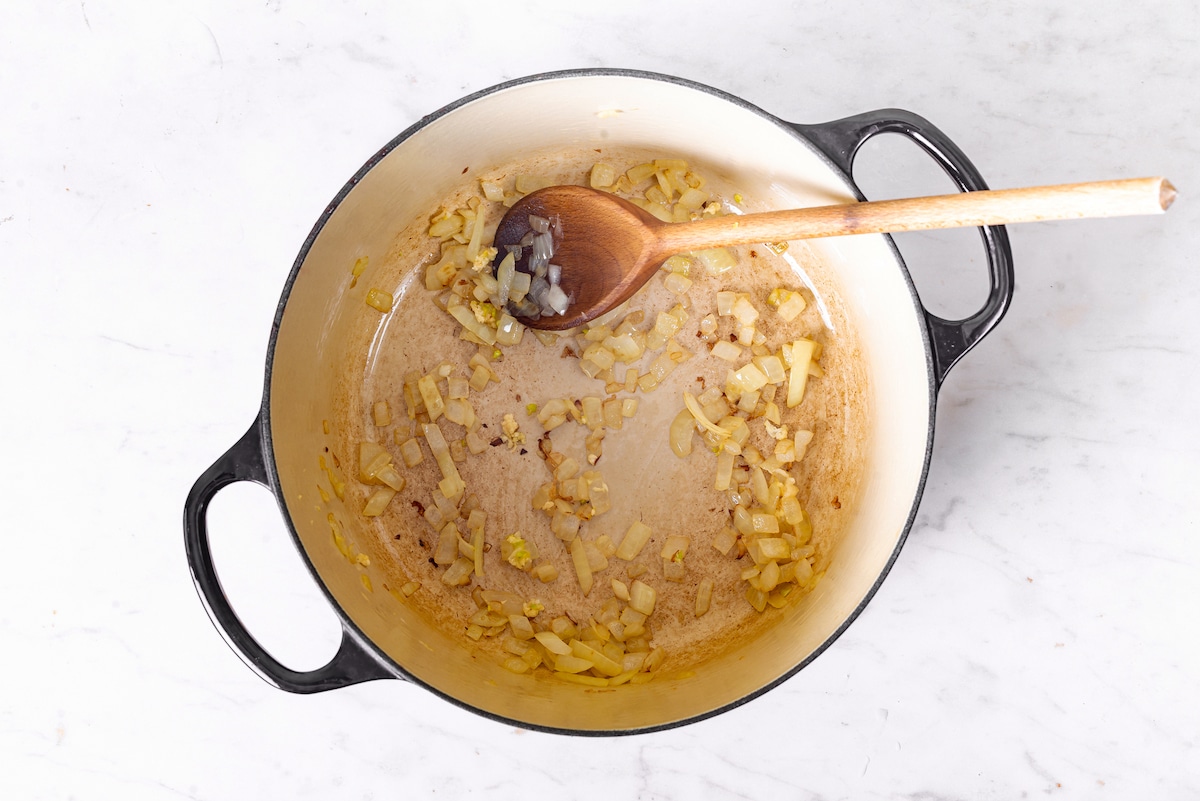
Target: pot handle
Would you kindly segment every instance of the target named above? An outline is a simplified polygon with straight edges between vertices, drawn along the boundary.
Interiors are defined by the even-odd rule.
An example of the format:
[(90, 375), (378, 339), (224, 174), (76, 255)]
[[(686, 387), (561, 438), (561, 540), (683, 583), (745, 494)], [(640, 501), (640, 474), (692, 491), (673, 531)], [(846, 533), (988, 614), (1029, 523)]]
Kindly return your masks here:
[(256, 420), (243, 437), (200, 476), (189, 493), (184, 507), (184, 530), (187, 558), (195, 586), (211, 620), (226, 642), (256, 674), (275, 687), (294, 693), (315, 693), (375, 679), (399, 677), (378, 662), (361, 643), (359, 636), (344, 623), (341, 643), (335, 656), (324, 666), (308, 672), (294, 671), (279, 663), (254, 639), (236, 615), (221, 587), (213, 561), (208, 535), (206, 515), (209, 504), (218, 491), (235, 482), (252, 481), (270, 489), (260, 417)]
[[(966, 156), (942, 131), (920, 116), (901, 109), (882, 109), (824, 123), (809, 125), (788, 123), (848, 176), (852, 176), (853, 162), (860, 147), (870, 138), (880, 133), (898, 133), (909, 138), (936, 161), (962, 191), (984, 190), (988, 188), (978, 171)], [(1002, 319), (1012, 301), (1014, 278), (1011, 249), (1006, 230), (1002, 225), (979, 228), (987, 256), (990, 285), (987, 300), (978, 312), (962, 320), (945, 320), (922, 307), (932, 347), (935, 384), (940, 387), (950, 369)], [(865, 199), (855, 186), (855, 192), (861, 200)]]

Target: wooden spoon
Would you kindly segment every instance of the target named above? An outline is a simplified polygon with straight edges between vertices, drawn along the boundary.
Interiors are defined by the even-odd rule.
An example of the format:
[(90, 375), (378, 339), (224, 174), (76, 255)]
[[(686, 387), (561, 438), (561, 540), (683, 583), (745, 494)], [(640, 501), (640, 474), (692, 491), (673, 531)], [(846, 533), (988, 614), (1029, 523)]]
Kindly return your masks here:
[[(514, 204), (501, 221), (496, 233), (497, 265), (507, 253), (506, 246), (518, 244), (530, 231), (529, 215), (555, 220), (555, 248), (551, 261), (561, 267), (560, 286), (571, 300), (564, 314), (520, 319), (526, 326), (547, 330), (572, 329), (617, 307), (644, 285), (670, 256), (684, 252), (737, 244), (762, 243), (843, 235), (999, 225), (1023, 222), (1163, 213), (1175, 198), (1175, 188), (1164, 178), (1156, 177), (1004, 190), (977, 191), (940, 196), (833, 205), (741, 215), (729, 215), (683, 223), (666, 223), (631, 203), (607, 192), (572, 185), (552, 186), (531, 193)], [(529, 247), (516, 267), (521, 270), (528, 257)]]

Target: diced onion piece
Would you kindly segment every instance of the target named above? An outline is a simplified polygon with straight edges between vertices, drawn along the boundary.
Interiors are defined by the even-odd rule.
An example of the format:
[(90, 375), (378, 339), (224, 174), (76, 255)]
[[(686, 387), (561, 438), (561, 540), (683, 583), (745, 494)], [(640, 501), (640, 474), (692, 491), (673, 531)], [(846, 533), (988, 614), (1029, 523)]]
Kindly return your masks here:
[(786, 404), (788, 408), (794, 408), (802, 401), (808, 377), (808, 365), (811, 360), (816, 343), (808, 339), (801, 339), (793, 342), (791, 350), (792, 365), (789, 377), (788, 392)]
[(738, 533), (731, 528), (725, 527), (722, 531), (718, 532), (713, 538), (712, 543), (713, 548), (724, 555), (728, 555), (730, 551), (736, 543)]
[(590, 660), (580, 658), (569, 653), (568, 654), (556, 656), (554, 662), (555, 670), (564, 675), (577, 674), (587, 670), (591, 670), (594, 666)]
[(623, 601), (628, 601), (630, 597), (628, 586), (623, 582), (615, 578), (611, 580), (611, 584), (615, 597)]
[(583, 475), (588, 479), (588, 494), (595, 514), (601, 514), (611, 510), (611, 503), (608, 486), (597, 471), (589, 471)]
[(557, 537), (565, 542), (572, 542), (577, 538), (579, 529), (580, 519), (573, 514), (559, 511), (554, 514), (551, 523), (551, 528), (553, 532)]
[(574, 674), (562, 672), (555, 672), (554, 676), (570, 683), (580, 684), (593, 687), (609, 687), (611, 680), (606, 678), (587, 674)]
[(434, 423), (422, 425), (426, 441), (432, 451), (445, 479), (453, 479), (461, 489), (466, 487), (454, 463), (448, 447), (439, 427)]
[(753, 361), (762, 371), (767, 377), (768, 383), (773, 384), (780, 384), (787, 378), (784, 366), (780, 358), (774, 354), (766, 356), (756, 357)]
[(631, 334), (626, 333), (621, 335), (610, 337), (604, 340), (604, 346), (611, 351), (616, 361), (627, 363), (637, 360), (644, 353), (644, 349)]
[(756, 500), (763, 505), (767, 505), (769, 488), (764, 471), (757, 465), (751, 466), (751, 489)]
[(688, 254), (698, 259), (708, 269), (715, 274), (723, 273), (737, 265), (737, 259), (728, 248), (716, 248), (697, 251)]
[[(473, 525), (468, 520), (468, 524), (472, 531), (473, 561), (474, 571), (479, 577), (484, 577), (484, 565), (483, 561), (484, 551), (484, 527), (482, 521), (477, 525)], [(477, 512), (472, 512), (471, 517), (474, 518)]]
[(777, 311), (779, 315), (787, 322), (791, 322), (803, 312), (807, 305), (803, 297), (800, 292), (791, 292), (783, 302), (778, 306)]
[(477, 320), (474, 313), (467, 304), (459, 302), (458, 305), (447, 306), (447, 312), (452, 316), (468, 331), (485, 344), (490, 345), (495, 344), (497, 330)]
[(712, 422), (705, 414), (694, 395), (689, 392), (684, 392), (683, 397), (686, 408), (700, 425), (721, 439), (729, 437), (729, 432)]
[(529, 273), (515, 271), (512, 277), (508, 300), (516, 303), (523, 300), (530, 290), (532, 277)]
[(663, 262), (661, 269), (668, 272), (680, 274), (684, 276), (688, 276), (691, 270), (692, 262), (688, 257), (680, 255), (673, 255)]
[(813, 438), (813, 432), (809, 430), (800, 430), (795, 432), (794, 439), (795, 453), (793, 458), (797, 461), (802, 460), (807, 449)]
[(417, 385), (432, 423), (434, 422), (443, 414), (445, 407), (444, 401), (437, 386), (436, 378), (432, 375), (425, 375), (419, 380)]
[(759, 313), (746, 295), (739, 295), (735, 301), (731, 312), (732, 316), (743, 326), (752, 326), (758, 319)]
[(592, 574), (582, 540), (576, 536), (570, 543), (570, 552), (580, 588), (585, 596), (589, 593), (592, 587)]
[(776, 561), (769, 561), (764, 566), (758, 579), (758, 588), (765, 592), (769, 592), (775, 589), (778, 585), (780, 581), (780, 569)]
[(757, 588), (749, 586), (745, 594), (746, 600), (753, 606), (755, 610), (761, 613), (765, 610), (767, 598), (766, 593)]
[(543, 315), (548, 309), (555, 314), (560, 315), (564, 314), (569, 306), (570, 302), (569, 298), (559, 285), (552, 285), (546, 295), (545, 301), (543, 305)]
[(486, 388), (487, 384), (491, 377), (490, 371), (486, 368), (482, 366), (476, 366), (469, 381), (469, 385), (472, 390), (479, 392)]
[(607, 557), (591, 542), (585, 542), (583, 547), (588, 561), (589, 566), (593, 574), (602, 571), (607, 568), (608, 564)]
[(636, 611), (648, 616), (652, 614), (656, 603), (657, 593), (653, 588), (638, 580), (634, 580), (630, 586), (630, 597), (629, 606)]
[(800, 559), (795, 562), (794, 573), (794, 580), (799, 584), (807, 584), (813, 579), (814, 573), (807, 559)]
[(503, 313), (499, 319), (496, 332), (496, 343), (503, 346), (516, 345), (521, 342), (525, 328), (517, 319), (506, 313)]
[(696, 188), (688, 187), (681, 195), (676, 204), (690, 211), (695, 211), (700, 209), (708, 199), (708, 193)]
[(716, 295), (717, 312), (719, 316), (732, 316), (734, 305), (738, 298), (738, 294), (731, 291), (718, 291)]
[(380, 516), (388, 504), (396, 494), (396, 491), (388, 487), (383, 487), (376, 490), (368, 500), (363, 511), (364, 516), (371, 517)]
[(623, 418), (621, 411), (621, 401), (615, 398), (604, 401), (603, 408), (603, 418), (605, 426), (612, 429), (618, 429), (622, 428)]
[(779, 527), (777, 518), (772, 514), (764, 512), (754, 512), (751, 516), (751, 524), (755, 533), (779, 533)]
[(527, 617), (522, 614), (508, 615), (508, 621), (512, 631), (513, 636), (520, 640), (526, 640), (533, 639), (535, 635), (532, 625)]
[(650, 538), (652, 533), (652, 529), (640, 521), (635, 521), (630, 527), (615, 552), (615, 556), (626, 561), (631, 561), (636, 558)]
[(447, 398), (451, 399), (467, 399), (469, 396), (469, 380), (461, 376), (451, 376), (447, 378), (448, 384)]
[(506, 659), (503, 664), (506, 669), (519, 674), (527, 672), (530, 668), (529, 662), (520, 657), (514, 656)]
[(608, 535), (601, 535), (595, 539), (594, 545), (601, 553), (607, 557), (613, 556), (616, 550), (616, 546)]
[(684, 295), (692, 285), (692, 281), (684, 275), (676, 272), (671, 272), (664, 280), (664, 287), (673, 294), (678, 295)]
[(579, 640), (572, 640), (569, 644), (573, 655), (591, 663), (597, 672), (610, 677), (618, 675), (624, 670), (621, 665), (602, 652)]
[(717, 456), (716, 467), (716, 475), (714, 484), (714, 488), (719, 491), (724, 491), (729, 489), (731, 485), (732, 472), (735, 459), (735, 454), (728, 450), (723, 448)]
[(654, 328), (653, 330), (661, 336), (665, 341), (676, 334), (680, 329), (682, 324), (677, 317), (666, 312), (662, 312), (657, 316)]
[(761, 537), (754, 540), (757, 553), (754, 557), (757, 563), (762, 564), (771, 561), (789, 559), (791, 555), (791, 548), (783, 537)]
[(473, 561), (464, 557), (458, 557), (442, 575), (442, 581), (448, 585), (453, 586), (459, 586), (464, 585), (470, 581), (470, 576), (474, 566)]
[(561, 656), (571, 654), (572, 652), (571, 647), (552, 631), (541, 631), (534, 634), (535, 639), (544, 647), (553, 654)]
[(388, 404), (386, 400), (382, 400), (375, 403), (372, 408), (374, 422), (376, 426), (386, 426), (390, 424), (390, 412)]
[(472, 229), (466, 252), (466, 258), (468, 262), (474, 262), (479, 255), (481, 246), (484, 226), (482, 215), (477, 213), (472, 221)]
[(518, 174), (515, 180), (515, 187), (516, 191), (522, 194), (527, 194), (549, 186), (554, 185), (554, 180), (548, 177), (525, 174)]
[(499, 184), (491, 181), (481, 180), (481, 189), (486, 199), (493, 202), (498, 202), (504, 200), (503, 187)]
[(391, 293), (376, 288), (372, 288), (367, 291), (365, 301), (367, 305), (383, 313), (387, 313), (391, 311), (393, 304), (393, 297)]
[(582, 415), (584, 424), (593, 430), (603, 425), (603, 402), (601, 398), (589, 396), (581, 399), (580, 403), (582, 407)]
[(651, 177), (656, 173), (657, 169), (654, 164), (649, 162), (634, 166), (627, 171), (625, 175), (629, 182), (635, 185)]
[(501, 309), (508, 303), (515, 276), (515, 256), (513, 252), (509, 252), (502, 260), (497, 269), (496, 277), (497, 283), (497, 291), (496, 306)]
[(621, 415), (625, 418), (632, 418), (636, 413), (638, 402), (637, 398), (627, 398), (621, 401)]
[(440, 238), (451, 236), (462, 228), (464, 221), (460, 215), (456, 214), (451, 214), (432, 223), (428, 230), (429, 236)]
[(389, 452), (381, 444), (365, 441), (359, 444), (359, 479), (364, 483), (376, 483), (378, 471), (391, 462), (392, 458)]
[(713, 588), (713, 580), (706, 578), (700, 581), (698, 586), (695, 607), (695, 613), (696, 617), (702, 616), (708, 611), (710, 607)]
[(602, 370), (606, 370), (612, 368), (616, 360), (615, 354), (599, 343), (594, 343), (584, 350), (581, 358), (590, 360)]
[(469, 401), (457, 399), (446, 401), (444, 414), (449, 421), (469, 428), (475, 419), (474, 411)]
[(690, 544), (689, 538), (679, 535), (670, 535), (665, 541), (660, 553), (661, 558), (669, 560), (681, 561), (685, 555)]
[(798, 525), (804, 518), (804, 512), (797, 498), (794, 496), (790, 497), (786, 497), (781, 501), (779, 514), (787, 525), (794, 527)]
[(548, 583), (558, 578), (558, 570), (552, 563), (542, 563), (533, 568), (530, 572), (543, 583)]
[(736, 344), (725, 340), (720, 340), (712, 347), (711, 354), (716, 357), (731, 362), (739, 361), (742, 355), (742, 348)]
[(689, 455), (692, 450), (692, 442), (695, 429), (695, 420), (690, 411), (685, 408), (676, 416), (669, 429), (669, 441), (673, 452), (681, 458)]
[(611, 165), (604, 163), (597, 162), (592, 168), (590, 172), (589, 179), (590, 186), (595, 189), (602, 189), (612, 186), (616, 179), (616, 173), (615, 168)]
[(400, 446), (400, 450), (401, 456), (406, 466), (410, 468), (415, 466), (423, 460), (424, 456), (421, 450), (418, 439), (414, 437), (409, 439)]
[(378, 470), (376, 474), (377, 479), (394, 491), (398, 492), (404, 489), (406, 482), (404, 477), (400, 475), (393, 465), (387, 464)]
[(733, 373), (734, 381), (741, 392), (750, 392), (759, 390), (768, 383), (767, 377), (754, 363), (749, 363)]
[(434, 563), (440, 565), (449, 565), (457, 558), (459, 533), (457, 526), (452, 522), (448, 522), (439, 533), (439, 538), (434, 555)]

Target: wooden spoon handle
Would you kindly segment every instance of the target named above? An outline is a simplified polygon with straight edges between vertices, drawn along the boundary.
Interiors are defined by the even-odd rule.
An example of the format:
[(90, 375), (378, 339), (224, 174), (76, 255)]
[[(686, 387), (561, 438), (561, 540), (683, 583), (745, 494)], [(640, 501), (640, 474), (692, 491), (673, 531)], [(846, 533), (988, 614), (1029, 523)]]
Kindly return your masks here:
[(976, 191), (948, 195), (844, 204), (712, 218), (691, 223), (665, 224), (657, 230), (664, 253), (670, 254), (725, 245), (773, 242), (843, 235), (999, 225), (1022, 222), (1123, 216), (1163, 213), (1175, 199), (1175, 189), (1165, 178), (1156, 177), (1014, 189)]

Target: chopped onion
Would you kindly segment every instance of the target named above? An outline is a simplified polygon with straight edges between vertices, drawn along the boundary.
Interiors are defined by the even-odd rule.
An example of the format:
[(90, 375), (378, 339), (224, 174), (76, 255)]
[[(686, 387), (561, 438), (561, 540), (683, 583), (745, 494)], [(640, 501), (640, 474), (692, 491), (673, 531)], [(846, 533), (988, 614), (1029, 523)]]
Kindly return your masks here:
[(689, 410), (685, 408), (676, 416), (669, 429), (669, 442), (673, 452), (681, 458), (690, 455), (692, 448), (692, 439), (695, 432), (695, 420)]
[(582, 539), (576, 537), (571, 540), (569, 549), (579, 585), (584, 595), (588, 595), (592, 587), (592, 573)]
[(710, 606), (713, 588), (713, 581), (709, 578), (705, 578), (700, 583), (698, 587), (695, 608), (695, 615), (698, 617), (702, 616), (709, 610)]
[(515, 266), (516, 259), (511, 251), (502, 261), (497, 270), (497, 291), (496, 304), (497, 308), (502, 308), (507, 303), (514, 280)]
[(683, 395), (685, 406), (699, 424), (720, 438), (727, 438), (730, 432), (724, 429), (710, 421), (699, 404), (694, 395), (688, 392), (684, 392)]
[(545, 298), (545, 306), (549, 307), (555, 314), (561, 315), (565, 314), (570, 302), (569, 298), (563, 290), (558, 285), (552, 285)]
[(615, 552), (615, 556), (626, 561), (631, 561), (636, 558), (650, 538), (653, 530), (640, 521), (635, 521), (630, 527)]
[(657, 593), (653, 588), (638, 580), (634, 580), (630, 586), (630, 599), (629, 606), (642, 614), (649, 615), (653, 613), (656, 602)]

